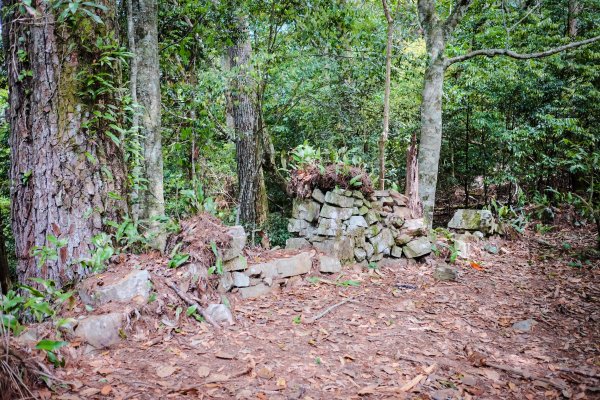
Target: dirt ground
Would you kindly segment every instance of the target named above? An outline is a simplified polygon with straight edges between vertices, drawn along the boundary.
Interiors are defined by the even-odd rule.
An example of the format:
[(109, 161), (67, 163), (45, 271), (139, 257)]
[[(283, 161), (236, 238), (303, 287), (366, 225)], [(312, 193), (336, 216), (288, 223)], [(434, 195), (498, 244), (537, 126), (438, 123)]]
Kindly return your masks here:
[[(434, 256), (423, 262), (389, 261), (375, 270), (348, 266), (341, 275), (319, 275), (292, 282), (282, 291), (271, 296), (242, 301), (230, 296), (236, 324), (219, 330), (185, 316), (185, 308), (176, 326), (169, 326), (157, 318), (142, 317), (135, 332), (120, 344), (106, 350), (86, 353), (83, 346), (69, 348), (66, 368), (55, 370), (56, 376), (66, 382), (55, 394), (41, 389), (38, 396), (65, 399), (177, 399), (181, 398), (220, 399), (505, 399), (600, 398), (600, 266), (597, 258), (587, 263), (577, 258), (594, 244), (594, 233), (582, 229), (547, 233), (541, 236), (530, 233), (516, 241), (492, 240), (476, 244), (470, 261), (457, 261), (459, 276), (456, 282), (442, 282), (433, 278), (434, 265), (445, 262)], [(529, 332), (516, 331), (512, 324), (529, 319), (536, 321)], [(165, 307), (175, 308), (176, 296), (160, 292)], [(151, 315), (154, 307), (151, 303), (145, 313)]]

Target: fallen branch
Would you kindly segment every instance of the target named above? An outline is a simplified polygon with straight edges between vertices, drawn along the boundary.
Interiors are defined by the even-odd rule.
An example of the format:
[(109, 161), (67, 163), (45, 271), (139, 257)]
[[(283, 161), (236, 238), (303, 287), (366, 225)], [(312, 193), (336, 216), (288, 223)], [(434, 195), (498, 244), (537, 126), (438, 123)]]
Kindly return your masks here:
[(167, 280), (165, 284), (173, 290), (174, 290), (177, 295), (186, 303), (190, 306), (197, 306), (197, 312), (210, 324), (219, 329), (221, 328), (210, 316), (206, 311), (198, 302), (191, 299), (184, 293), (172, 282)]
[(559, 371), (564, 372), (576, 374), (587, 377), (596, 379), (600, 379), (600, 375), (596, 374), (592, 372), (585, 371), (569, 368), (564, 368), (560, 367), (562, 368), (558, 368)]
[(338, 307), (345, 304), (349, 302), (355, 302), (354, 298), (346, 298), (346, 299), (329, 307), (319, 314), (312, 318), (305, 321), (304, 322), (304, 323), (309, 324), (313, 323), (319, 319), (323, 317)]

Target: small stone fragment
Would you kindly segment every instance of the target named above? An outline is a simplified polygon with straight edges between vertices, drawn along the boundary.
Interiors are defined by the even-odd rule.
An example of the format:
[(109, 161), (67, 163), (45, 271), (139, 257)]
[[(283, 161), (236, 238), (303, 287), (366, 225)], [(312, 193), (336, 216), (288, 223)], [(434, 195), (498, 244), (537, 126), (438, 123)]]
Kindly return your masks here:
[(404, 255), (408, 258), (416, 258), (431, 253), (431, 243), (428, 238), (424, 237), (420, 237), (408, 243), (403, 247), (403, 251)]
[(447, 265), (440, 265), (436, 267), (433, 275), (435, 279), (442, 281), (456, 281), (458, 275), (457, 270)]
[(245, 274), (241, 272), (232, 272), (232, 276), (233, 284), (234, 287), (246, 287), (250, 285), (250, 277)]
[(318, 188), (315, 188), (312, 193), (312, 198), (321, 204), (325, 202), (325, 196), (322, 191)]
[(226, 305), (222, 304), (209, 304), (206, 308), (206, 312), (215, 322), (220, 323), (227, 323), (233, 326), (234, 322), (233, 316), (230, 309)]
[(526, 319), (528, 320), (524, 320), (514, 323), (512, 326), (514, 330), (525, 333), (526, 332), (530, 332), (535, 324), (538, 323), (533, 319)]
[(75, 331), (75, 335), (96, 348), (103, 348), (119, 342), (120, 338), (119, 332), (122, 328), (124, 317), (123, 313), (110, 313), (96, 316), (90, 316), (80, 321)]
[(246, 299), (259, 297), (269, 293), (273, 288), (262, 283), (253, 286), (244, 288), (240, 288), (239, 291), (240, 294), (243, 299)]
[(243, 227), (241, 226), (231, 226), (227, 232), (230, 237), (231, 235), (231, 241), (228, 248), (223, 251), (222, 257), (223, 261), (227, 261), (232, 259), (241, 255), (246, 244), (247, 237)]

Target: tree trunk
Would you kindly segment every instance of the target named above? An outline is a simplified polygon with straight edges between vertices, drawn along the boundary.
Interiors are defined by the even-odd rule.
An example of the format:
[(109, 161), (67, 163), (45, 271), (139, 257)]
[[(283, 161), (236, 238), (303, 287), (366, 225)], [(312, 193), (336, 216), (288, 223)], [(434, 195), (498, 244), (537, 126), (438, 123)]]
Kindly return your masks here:
[(252, 100), (255, 90), (255, 84), (251, 75), (251, 44), (246, 19), (237, 16), (237, 24), (233, 45), (228, 48), (229, 65), (235, 76), (232, 80), (230, 87), (231, 110), (236, 138), (236, 152), (239, 194), (239, 216), (240, 222), (254, 228), (257, 222), (257, 209), (258, 193), (261, 187), (260, 179), (262, 175), (260, 144), (256, 132), (257, 122), (255, 105)]
[(5, 243), (4, 228), (4, 220), (2, 215), (0, 215), (0, 294), (6, 294), (10, 286), (10, 276), (9, 269), (8, 260)]
[(571, 37), (571, 38), (575, 38), (578, 34), (578, 17), (581, 11), (581, 5), (579, 0), (569, 0), (568, 5), (568, 12), (567, 31), (567, 35)]
[(379, 189), (384, 191), (385, 185), (385, 175), (386, 171), (385, 164), (386, 158), (385, 153), (385, 149), (388, 138), (389, 132), (390, 106), (391, 69), (392, 49), (394, 24), (388, 20), (387, 29), (386, 60), (386, 73), (385, 80), (384, 103), (383, 129), (379, 144)]
[(418, 155), (417, 137), (416, 131), (412, 133), (410, 148), (407, 153), (406, 170), (406, 183), (405, 194), (408, 198), (408, 206), (412, 218), (419, 218), (422, 216), (423, 210), (419, 195), (419, 182), (418, 161), (417, 163)]
[(142, 109), (140, 132), (144, 156), (142, 172), (142, 177), (146, 180), (147, 188), (141, 194), (141, 218), (149, 220), (149, 232), (154, 236), (152, 243), (153, 247), (163, 251), (165, 246), (166, 234), (160, 231), (160, 223), (155, 219), (165, 215), (163, 187), (163, 165), (161, 135), (161, 110), (160, 77), (158, 51), (158, 33), (157, 29), (158, 9), (157, 0), (132, 0), (135, 31), (135, 55), (137, 67), (137, 98)]
[[(98, 36), (109, 41), (115, 15), (114, 8), (100, 14), (105, 24), (96, 24), (90, 21), (57, 23), (50, 4), (44, 0), (36, 0), (32, 4), (37, 13), (21, 14), (15, 4), (22, 4), (16, 0), (5, 1), (2, 29), (7, 51), (6, 57), (9, 88), (9, 112), (11, 159), (11, 215), (18, 262), (17, 273), (20, 281), (24, 282), (31, 277), (53, 279), (59, 287), (87, 272), (77, 260), (87, 257), (93, 249), (91, 238), (103, 230), (103, 221), (118, 220), (121, 214), (127, 211), (125, 196), (126, 174), (122, 149), (106, 135), (101, 123), (89, 119), (93, 111), (112, 103), (114, 94), (106, 93), (94, 98), (84, 98), (80, 86), (84, 84), (76, 75), (81, 71), (90, 71), (95, 58), (91, 51)], [(59, 256), (42, 264), (32, 254), (34, 247), (54, 246), (47, 241), (48, 234), (67, 239), (69, 244), (57, 250)], [(114, 7), (114, 3), (104, 2), (107, 7)]]
[(418, 158), (419, 170), (419, 192), (424, 210), (424, 216), (430, 227), (433, 219), (440, 153), (442, 138), (442, 101), (444, 74), (444, 66), (441, 58), (431, 60), (426, 70), (422, 95), (421, 116), (421, 134)]
[[(134, 55), (129, 61), (130, 76), (129, 85), (131, 100), (134, 107), (138, 106), (137, 91), (137, 81), (138, 71), (136, 53), (135, 27), (133, 11), (133, 0), (126, 0), (127, 14), (127, 34), (129, 51)], [(133, 182), (130, 188), (130, 196), (131, 212), (133, 220), (137, 222), (139, 220), (141, 212), (140, 195), (141, 185), (140, 181), (141, 175), (141, 153), (139, 156), (129, 161), (129, 164), (133, 178)], [(136, 149), (141, 147), (138, 134), (139, 128), (139, 113), (137, 109), (132, 114), (132, 139), (135, 143)]]

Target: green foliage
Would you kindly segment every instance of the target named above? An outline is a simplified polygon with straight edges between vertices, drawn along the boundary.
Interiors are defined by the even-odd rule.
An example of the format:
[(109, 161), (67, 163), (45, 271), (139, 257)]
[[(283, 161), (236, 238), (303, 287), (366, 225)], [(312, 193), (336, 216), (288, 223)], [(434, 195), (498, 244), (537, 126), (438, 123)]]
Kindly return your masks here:
[(288, 222), (288, 218), (282, 213), (278, 212), (274, 212), (269, 214), (267, 222), (265, 229), (269, 238), (272, 247), (278, 246), (284, 248), (286, 244), (286, 242), (291, 236), (287, 229)]
[(213, 266), (209, 267), (208, 272), (209, 275), (215, 274), (222, 275), (224, 271), (223, 268), (223, 261), (220, 255), (215, 242), (211, 242), (211, 248), (215, 257), (215, 263)]
[(37, 349), (45, 351), (48, 361), (52, 363), (55, 368), (64, 367), (66, 363), (65, 359), (57, 355), (57, 350), (69, 344), (63, 341), (56, 341), (45, 339), (37, 343), (35, 347)]
[(168, 262), (168, 267), (171, 268), (177, 268), (185, 264), (189, 259), (190, 255), (186, 253), (181, 253), (178, 251), (182, 244), (183, 243), (178, 243), (173, 249), (170, 255), (170, 258)]

